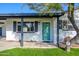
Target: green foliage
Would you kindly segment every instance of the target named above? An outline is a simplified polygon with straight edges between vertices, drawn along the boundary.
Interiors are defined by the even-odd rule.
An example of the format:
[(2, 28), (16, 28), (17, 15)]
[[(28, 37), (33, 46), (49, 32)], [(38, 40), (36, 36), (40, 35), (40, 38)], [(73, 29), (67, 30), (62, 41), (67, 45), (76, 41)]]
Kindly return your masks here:
[(49, 3), (47, 7), (50, 9), (53, 9), (59, 11), (57, 10), (62, 10), (62, 4), (56, 3), (50, 3), (50, 5)]

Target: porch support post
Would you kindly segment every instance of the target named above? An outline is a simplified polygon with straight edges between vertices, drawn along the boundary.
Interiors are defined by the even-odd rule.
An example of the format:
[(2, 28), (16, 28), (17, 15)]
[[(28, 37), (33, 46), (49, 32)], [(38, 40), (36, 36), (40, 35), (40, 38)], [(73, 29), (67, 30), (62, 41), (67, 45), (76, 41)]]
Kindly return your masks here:
[(21, 35), (20, 46), (23, 47), (23, 17), (21, 17)]
[(57, 45), (59, 48), (59, 25), (60, 25), (59, 21), (59, 17), (57, 17)]

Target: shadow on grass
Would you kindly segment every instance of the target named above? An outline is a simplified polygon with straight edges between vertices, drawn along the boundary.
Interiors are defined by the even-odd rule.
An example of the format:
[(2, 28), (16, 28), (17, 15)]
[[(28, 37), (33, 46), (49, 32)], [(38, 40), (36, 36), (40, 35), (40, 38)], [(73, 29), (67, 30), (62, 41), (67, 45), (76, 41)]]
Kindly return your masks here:
[(58, 48), (63, 49), (61, 50), (65, 51), (65, 48), (61, 47)]

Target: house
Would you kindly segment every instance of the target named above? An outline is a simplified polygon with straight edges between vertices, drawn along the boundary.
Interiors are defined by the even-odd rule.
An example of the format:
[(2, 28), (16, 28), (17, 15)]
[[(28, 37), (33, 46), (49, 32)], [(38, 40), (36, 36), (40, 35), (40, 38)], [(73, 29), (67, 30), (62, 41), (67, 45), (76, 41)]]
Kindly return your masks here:
[(48, 14), (34, 13), (16, 13), (14, 14), (0, 14), (0, 37), (6, 37), (6, 40), (11, 41), (22, 41), (20, 42), (25, 41), (33, 41), (46, 42), (50, 42), (56, 44), (59, 40), (59, 32), (58, 28), (59, 24), (56, 23), (59, 23), (59, 18), (64, 14), (62, 13), (56, 13), (52, 14), (46, 13)]

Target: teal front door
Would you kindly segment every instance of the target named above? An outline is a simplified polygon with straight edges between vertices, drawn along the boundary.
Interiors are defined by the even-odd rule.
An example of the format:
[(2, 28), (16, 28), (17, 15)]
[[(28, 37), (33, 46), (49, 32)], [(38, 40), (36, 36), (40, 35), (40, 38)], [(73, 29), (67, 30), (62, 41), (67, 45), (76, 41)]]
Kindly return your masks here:
[(43, 22), (42, 27), (42, 33), (43, 41), (45, 42), (49, 42), (50, 40), (50, 23), (48, 22)]

